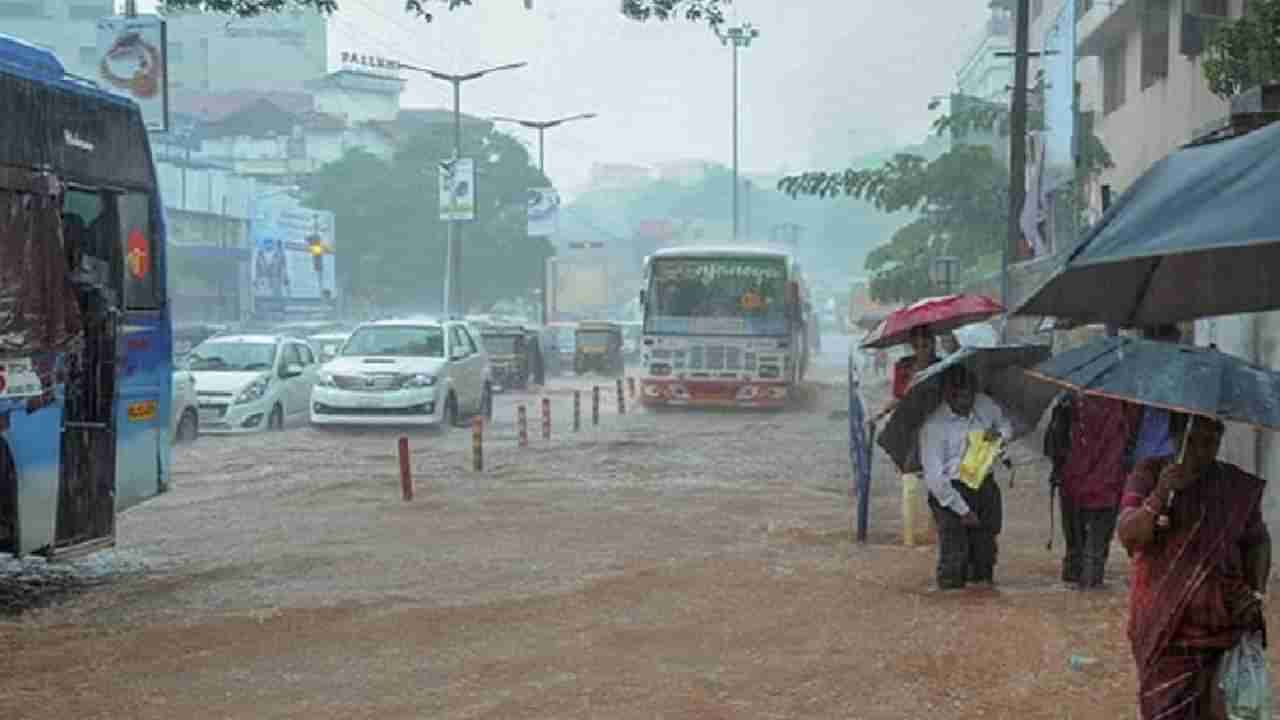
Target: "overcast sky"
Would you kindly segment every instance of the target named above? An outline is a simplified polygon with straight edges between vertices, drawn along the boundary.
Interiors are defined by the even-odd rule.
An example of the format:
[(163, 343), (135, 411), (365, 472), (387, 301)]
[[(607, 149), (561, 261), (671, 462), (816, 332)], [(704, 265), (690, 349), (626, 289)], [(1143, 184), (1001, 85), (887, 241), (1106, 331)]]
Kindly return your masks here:
[[(341, 10), (331, 23), (329, 58), (335, 68), (342, 50), (382, 55), (450, 72), (527, 60), (529, 67), (497, 74), (463, 85), (463, 112), (540, 119), (587, 112), (602, 116), (547, 132), (547, 172), (564, 190), (582, 186), (593, 162), (653, 163), (694, 158), (731, 162), (731, 51), (721, 46), (708, 26), (684, 22), (638, 24), (621, 17), (618, 0), (535, 0), (535, 10), (525, 11), (521, 0), (479, 0), (477, 7), (439, 15), (431, 25), (404, 14), (402, 0), (340, 0)], [(855, 154), (919, 141), (928, 130), (928, 98), (951, 89), (956, 66), (975, 43), (988, 0), (737, 0), (732, 11), (739, 21), (752, 21), (762, 31), (758, 42), (741, 54), (741, 164), (746, 173), (839, 166)], [(410, 73), (404, 106), (446, 106), (452, 103), (449, 85)]]

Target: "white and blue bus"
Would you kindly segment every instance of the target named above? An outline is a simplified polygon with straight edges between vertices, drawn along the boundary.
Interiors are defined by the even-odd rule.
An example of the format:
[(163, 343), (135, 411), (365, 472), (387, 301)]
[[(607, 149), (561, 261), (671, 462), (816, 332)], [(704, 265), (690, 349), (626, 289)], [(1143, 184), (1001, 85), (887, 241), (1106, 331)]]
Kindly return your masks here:
[(164, 491), (168, 486), (172, 356), (172, 331), (167, 298), (163, 210), (146, 129), (138, 105), (67, 74), (54, 54), (0, 33), (0, 297), (0, 552), (18, 555), (41, 553), (52, 557), (83, 553), (113, 544), (116, 514)]

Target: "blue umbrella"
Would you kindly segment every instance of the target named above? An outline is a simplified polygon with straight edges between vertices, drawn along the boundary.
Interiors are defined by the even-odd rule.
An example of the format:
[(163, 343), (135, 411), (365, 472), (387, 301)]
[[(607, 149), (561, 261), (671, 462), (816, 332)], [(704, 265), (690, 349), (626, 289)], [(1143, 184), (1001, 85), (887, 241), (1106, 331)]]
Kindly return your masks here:
[(1103, 339), (1058, 355), (1026, 371), (1030, 376), (1087, 394), (1108, 397), (1177, 412), (1210, 417), (1272, 429), (1280, 429), (1280, 374), (1211, 348), (1186, 346), (1127, 337), (1115, 337)]
[(873, 446), (865, 431), (865, 415), (859, 392), (860, 386), (853, 370), (853, 358), (851, 353), (848, 367), (849, 447), (851, 464), (853, 471), (853, 485), (851, 489), (858, 500), (856, 535), (859, 542), (865, 542), (867, 531), (871, 474), (871, 454)]
[(1050, 316), (1078, 321), (1126, 326), (1151, 326), (1184, 322), (1202, 317), (1266, 311), (1280, 307), (1280, 214), (1276, 213), (1276, 189), (1280, 184), (1280, 127), (1280, 123), (1219, 143), (1184, 148), (1166, 157), (1137, 180), (1067, 256), (1059, 268), (1013, 314)]

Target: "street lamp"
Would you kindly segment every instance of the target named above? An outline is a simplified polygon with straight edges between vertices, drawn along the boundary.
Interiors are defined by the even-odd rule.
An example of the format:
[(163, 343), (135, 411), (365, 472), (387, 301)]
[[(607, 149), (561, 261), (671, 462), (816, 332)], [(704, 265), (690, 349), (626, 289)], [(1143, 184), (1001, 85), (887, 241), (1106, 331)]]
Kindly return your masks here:
[[(492, 73), (525, 67), (528, 63), (520, 62), (497, 66), (462, 74), (452, 74), (402, 63), (397, 64), (401, 69), (424, 73), (435, 79), (451, 83), (453, 89), (454, 141), (454, 159), (461, 159), (461, 126), (460, 95), (461, 85), (466, 82), (478, 79)], [(451, 221), (448, 226), (449, 234), (447, 244), (446, 267), (444, 287), (444, 307), (446, 315), (460, 314), (462, 304), (460, 283), (461, 261), (461, 241), (462, 229), (459, 221)]]
[(733, 50), (732, 104), (733, 108), (732, 136), (733, 188), (732, 202), (733, 206), (733, 238), (736, 243), (739, 237), (739, 164), (738, 117), (739, 113), (738, 90), (738, 52), (740, 48), (747, 48), (761, 33), (749, 23), (745, 23), (739, 26), (722, 29), (718, 26), (714, 29), (723, 46), (732, 44)]
[(545, 130), (556, 127), (572, 121), (596, 118), (597, 113), (585, 113), (548, 121), (525, 120), (500, 116), (491, 118), (496, 122), (504, 122), (518, 124), (538, 131), (539, 164), (539, 168), (545, 175), (544, 150), (544, 138)]

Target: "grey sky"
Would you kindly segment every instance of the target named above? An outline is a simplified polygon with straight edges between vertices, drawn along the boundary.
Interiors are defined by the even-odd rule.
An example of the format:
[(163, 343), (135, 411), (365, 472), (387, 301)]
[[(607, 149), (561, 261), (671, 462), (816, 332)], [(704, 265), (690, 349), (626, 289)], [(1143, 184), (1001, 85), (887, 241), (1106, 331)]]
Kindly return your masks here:
[[(342, 11), (331, 22), (330, 63), (343, 49), (378, 54), (451, 72), (522, 60), (530, 66), (463, 85), (463, 110), (475, 114), (541, 118), (595, 111), (602, 116), (547, 133), (547, 172), (566, 190), (583, 184), (593, 162), (649, 163), (696, 158), (730, 162), (730, 55), (706, 26), (688, 23), (638, 24), (620, 17), (617, 0), (535, 0), (535, 11), (525, 11), (520, 0), (481, 0), (474, 8), (441, 15), (429, 25), (404, 14), (401, 0), (341, 0)], [(952, 88), (955, 68), (971, 46), (985, 14), (986, 0), (737, 0), (732, 13), (759, 26), (762, 38), (742, 55), (742, 167), (750, 173), (838, 165), (855, 154), (921, 139), (928, 127), (927, 98)], [(448, 85), (411, 73), (403, 104), (444, 106), (452, 102)]]

